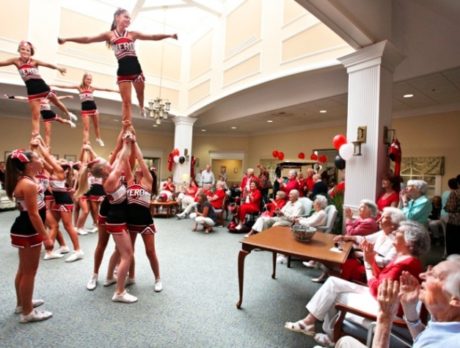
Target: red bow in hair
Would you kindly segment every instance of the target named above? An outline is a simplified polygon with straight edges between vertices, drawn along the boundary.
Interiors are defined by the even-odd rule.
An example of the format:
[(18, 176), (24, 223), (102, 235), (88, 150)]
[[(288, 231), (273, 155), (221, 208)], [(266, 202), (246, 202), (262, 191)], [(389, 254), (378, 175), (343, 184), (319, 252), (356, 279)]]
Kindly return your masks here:
[(21, 162), (23, 163), (27, 163), (30, 162), (30, 161), (26, 155), (24, 154), (24, 150), (22, 149), (17, 149), (13, 151), (12, 150), (11, 157), (13, 159), (17, 159)]

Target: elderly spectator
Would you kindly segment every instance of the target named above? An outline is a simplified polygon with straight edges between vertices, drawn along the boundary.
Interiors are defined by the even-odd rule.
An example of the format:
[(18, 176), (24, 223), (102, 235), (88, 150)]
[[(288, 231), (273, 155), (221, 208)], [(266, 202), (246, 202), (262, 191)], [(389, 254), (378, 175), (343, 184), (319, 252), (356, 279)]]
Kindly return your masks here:
[(169, 175), (166, 182), (164, 182), (161, 188), (160, 195), (166, 195), (168, 201), (171, 200), (173, 200), (175, 192), (175, 186), (173, 182), (173, 178), (170, 176)]
[(416, 221), (427, 226), (428, 224), (428, 218), (432, 210), (432, 205), (430, 199), (426, 196), (427, 188), (427, 183), (422, 180), (409, 180), (405, 191), (401, 197), (403, 205), (403, 211), (407, 219)]
[(360, 202), (359, 210), (359, 214), (358, 218), (354, 218), (351, 210), (349, 207), (345, 208), (344, 214), (346, 219), (345, 222), (347, 235), (359, 235), (364, 236), (378, 231), (378, 225), (375, 219), (377, 212), (377, 207), (373, 201), (365, 199)]
[(330, 335), (334, 322), (334, 318), (336, 313), (335, 304), (339, 302), (352, 306), (356, 306), (360, 308), (366, 308), (366, 312), (377, 314), (378, 310), (378, 303), (376, 299), (378, 286), (385, 280), (398, 280), (403, 271), (407, 271), (417, 278), (423, 269), (419, 257), (429, 250), (430, 241), (428, 233), (424, 226), (412, 221), (403, 221), (395, 232), (395, 239), (394, 243), (396, 251), (396, 258), (383, 268), (379, 267), (374, 259), (373, 248), (372, 244), (368, 243), (364, 247), (364, 258), (371, 264), (371, 272), (368, 278), (368, 287), (331, 276), (315, 294), (306, 306), (309, 312), (306, 317), (296, 322), (287, 322), (284, 327), (289, 330), (315, 336), (315, 340), (320, 341), (323, 346), (332, 344), (330, 337), (320, 334), (315, 335), (315, 325), (316, 321), (323, 321), (323, 330)]
[(444, 208), (448, 215), (446, 230), (446, 251), (447, 255), (454, 254), (460, 254), (460, 189), (452, 189), (446, 204)]
[(262, 216), (269, 217), (273, 217), (276, 215), (276, 211), (282, 209), (287, 202), (287, 196), (285, 192), (283, 191), (278, 191), (275, 196), (275, 199), (270, 199), (270, 202), (265, 204), (265, 209), (266, 209), (262, 214)]
[(324, 181), (323, 182), (322, 178), (320, 174), (314, 174), (313, 177), (314, 184), (313, 189), (309, 195), (312, 200), (316, 199), (316, 195), (320, 194), (326, 196), (328, 195), (328, 187)]
[[(441, 347), (450, 348), (459, 346), (460, 336), (460, 255), (451, 255), (446, 260), (429, 269), (420, 275), (422, 283), (418, 282), (417, 278), (404, 271), (400, 278), (400, 287), (396, 282), (387, 281), (379, 287), (378, 299), (380, 307), (377, 317), (377, 323), (372, 348), (388, 348), (392, 323), (396, 316), (399, 302), (401, 303), (404, 313), (404, 317), (413, 339), (413, 348), (432, 347)], [(354, 338), (346, 336), (337, 342), (336, 348), (362, 348), (367, 347)], [(426, 327), (421, 321), (417, 310), (418, 301), (422, 301), (430, 315), (431, 320)]]
[(378, 209), (380, 214), (382, 212), (384, 207), (398, 207), (399, 203), (400, 177), (393, 176), (391, 177), (387, 176), (382, 179), (382, 187), (383, 191), (382, 195), (378, 198), (377, 203)]
[(314, 188), (315, 182), (313, 178), (315, 172), (313, 168), (307, 168), (306, 171), (306, 175), (305, 179), (306, 187), (308, 191), (308, 193), (310, 193), (312, 192)]
[(196, 213), (191, 214), (191, 218), (195, 221), (192, 231), (197, 231), (198, 225), (202, 225), (205, 232), (206, 233), (214, 232), (212, 228), (215, 225), (217, 217), (213, 207), (208, 201), (206, 193), (200, 193), (198, 196), (198, 203), (196, 207)]
[(252, 235), (252, 234), (260, 232), (272, 226), (288, 226), (292, 225), (295, 219), (303, 214), (304, 210), (303, 206), (299, 200), (299, 192), (296, 190), (292, 190), (289, 194), (289, 200), (280, 210), (279, 208), (274, 211), (276, 216), (272, 217), (261, 216), (257, 219), (252, 228), (252, 230), (245, 236), (248, 237)]
[(302, 218), (296, 219), (296, 222), (302, 225), (310, 227), (322, 226), (326, 224), (327, 216), (325, 209), (328, 204), (327, 198), (321, 195), (317, 195), (315, 200), (313, 204), (314, 213), (310, 216), (306, 218)]
[(208, 191), (207, 189), (203, 188), (198, 188), (195, 195), (194, 200), (194, 201), (187, 206), (182, 213), (176, 214), (176, 216), (179, 220), (180, 219), (187, 217), (190, 213), (191, 214), (193, 210), (195, 210), (198, 204), (199, 199), (199, 195), (203, 193), (207, 195)]
[[(406, 219), (404, 214), (400, 209), (392, 207), (385, 207), (381, 216), (380, 223), (381, 230), (375, 233), (366, 236), (350, 235), (341, 235), (334, 238), (334, 242), (340, 243), (350, 241), (357, 245), (361, 245), (365, 241), (373, 245), (374, 258), (377, 265), (382, 268), (392, 261), (396, 255), (396, 251), (393, 244), (394, 240), (393, 232), (398, 228), (400, 223)], [(341, 278), (352, 281), (365, 281), (365, 267), (370, 268), (368, 264), (363, 265), (358, 259), (362, 259), (362, 252), (355, 252), (342, 266)]]
[(209, 185), (213, 186), (215, 183), (215, 178), (213, 173), (209, 164), (207, 164), (205, 169), (201, 172), (200, 181), (200, 186), (202, 187), (205, 185)]
[(225, 182), (219, 181), (216, 184), (216, 188), (215, 192), (210, 191), (207, 193), (208, 197), (208, 201), (210, 202), (214, 209), (222, 209), (223, 205), (224, 199), (226, 195), (224, 188), (224, 186)]
[(245, 175), (243, 177), (242, 181), (240, 185), (241, 197), (241, 202), (243, 203), (247, 203), (247, 198), (250, 191), (250, 186), (252, 182), (255, 182), (259, 187), (259, 181), (258, 177), (255, 176), (253, 168), (248, 168)]
[(182, 191), (178, 196), (178, 202), (183, 212), (189, 205), (194, 203), (195, 202), (195, 198), (198, 190), (198, 187), (194, 181), (195, 180), (190, 180), (189, 184), (185, 187), (182, 187)]
[(300, 192), (300, 186), (297, 179), (297, 171), (295, 170), (289, 170), (288, 175), (288, 179), (286, 183), (284, 182), (282, 178), (278, 179), (279, 186), (280, 184), (279, 189), (285, 191), (288, 196), (289, 192), (294, 189)]
[(239, 223), (236, 227), (236, 230), (241, 230), (243, 225), (245, 222), (246, 214), (255, 213), (260, 212), (261, 200), (262, 196), (260, 191), (258, 188), (257, 181), (251, 181), (250, 186), (250, 190), (246, 197), (246, 203), (241, 204), (239, 208)]
[(267, 169), (262, 165), (259, 164), (258, 167), (260, 171), (260, 173), (258, 177), (259, 183), (259, 185), (264, 201), (268, 201), (268, 194), (269, 190), (272, 186), (271, 181), (270, 183), (269, 173)]

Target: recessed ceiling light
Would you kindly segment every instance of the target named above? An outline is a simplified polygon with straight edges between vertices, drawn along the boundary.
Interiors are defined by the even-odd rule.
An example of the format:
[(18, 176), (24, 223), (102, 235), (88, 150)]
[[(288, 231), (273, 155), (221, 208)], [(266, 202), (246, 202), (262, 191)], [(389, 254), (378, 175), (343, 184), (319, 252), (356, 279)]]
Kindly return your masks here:
[(238, 128), (236, 126), (232, 126), (232, 127), (230, 128), (234, 130)]
[(273, 120), (267, 120), (267, 123), (273, 123)]
[(415, 96), (412, 94), (405, 94), (404, 93), (403, 98), (411, 98)]
[(327, 110), (323, 109), (323, 110), (318, 111), (323, 114), (327, 113)]
[(206, 129), (201, 129), (201, 132), (206, 132)]

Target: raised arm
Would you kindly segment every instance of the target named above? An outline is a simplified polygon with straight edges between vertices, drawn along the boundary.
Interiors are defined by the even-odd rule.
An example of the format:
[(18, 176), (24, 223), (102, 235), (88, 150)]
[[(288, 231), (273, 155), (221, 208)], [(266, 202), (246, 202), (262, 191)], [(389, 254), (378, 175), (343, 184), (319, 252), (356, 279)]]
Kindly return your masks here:
[(127, 166), (129, 154), (130, 156), (131, 138), (125, 134), (123, 141), (122, 149), (118, 155), (112, 166), (112, 170), (106, 180), (104, 184), (104, 188), (108, 191), (114, 191), (117, 187), (120, 178), (122, 173), (128, 166)]
[(145, 34), (138, 32), (131, 32), (131, 33), (133, 40), (139, 39), (140, 40), (148, 40), (157, 41), (165, 39), (170, 38), (177, 40), (178, 38), (177, 34)]
[(98, 42), (102, 42), (110, 40), (111, 36), (111, 32), (104, 32), (104, 33), (94, 36), (77, 37), (69, 38), (58, 38), (58, 43), (61, 45), (67, 42), (71, 42), (83, 44), (88, 44)]
[(61, 180), (65, 179), (65, 174), (63, 169), (59, 163), (50, 155), (48, 150), (45, 146), (41, 137), (36, 137), (31, 141), (31, 145), (37, 147), (40, 152), (40, 153), (44, 160), (51, 168), (53, 173), (56, 175), (59, 180)]
[(136, 156), (136, 158), (142, 171), (143, 178), (146, 182), (146, 186), (150, 187), (151, 186), (152, 186), (153, 179), (151, 173), (144, 160), (143, 155), (139, 146), (137, 142), (135, 142), (134, 145), (134, 149)]

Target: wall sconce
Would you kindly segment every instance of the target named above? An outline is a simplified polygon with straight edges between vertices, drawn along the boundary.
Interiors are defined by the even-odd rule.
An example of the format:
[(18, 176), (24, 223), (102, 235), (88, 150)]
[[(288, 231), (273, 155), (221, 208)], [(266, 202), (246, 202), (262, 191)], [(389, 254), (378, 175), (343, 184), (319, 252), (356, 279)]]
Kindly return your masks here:
[(384, 129), (384, 144), (388, 146), (390, 146), (394, 139), (396, 135), (396, 131), (395, 129), (391, 129), (385, 126)]
[(360, 156), (362, 155), (361, 150), (361, 144), (366, 143), (367, 131), (367, 126), (360, 126), (362, 127), (358, 127), (357, 134), (357, 140), (352, 142), (354, 147), (353, 155), (356, 156)]
[(185, 156), (186, 160), (189, 160), (189, 155), (188, 150), (189, 149), (185, 148), (183, 154), (184, 152), (184, 158)]

